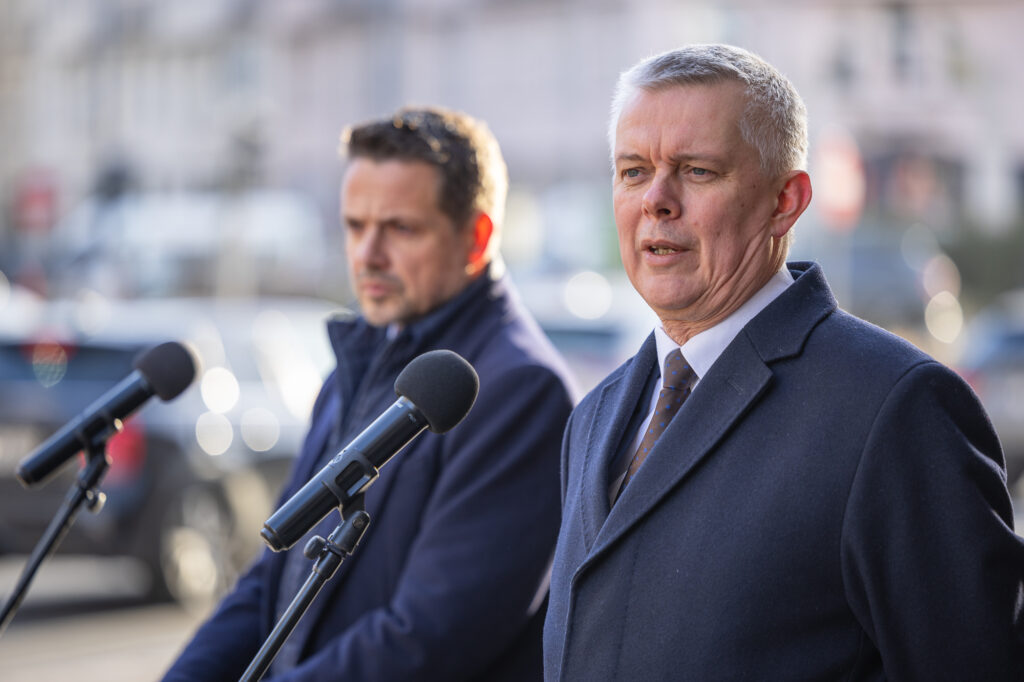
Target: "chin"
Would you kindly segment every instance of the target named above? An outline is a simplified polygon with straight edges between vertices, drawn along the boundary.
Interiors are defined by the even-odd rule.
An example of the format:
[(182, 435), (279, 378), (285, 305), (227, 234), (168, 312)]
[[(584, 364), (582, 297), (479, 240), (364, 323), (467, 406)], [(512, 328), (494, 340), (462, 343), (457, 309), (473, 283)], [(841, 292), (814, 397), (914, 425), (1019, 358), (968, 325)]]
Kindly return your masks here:
[(642, 298), (647, 302), (648, 306), (660, 316), (675, 311), (685, 310), (693, 304), (693, 299), (690, 297), (681, 297), (678, 292), (665, 293), (667, 292), (651, 292), (651, 295), (642, 294)]
[(398, 316), (395, 312), (383, 309), (379, 306), (368, 305), (370, 306), (362, 306), (362, 315), (370, 325), (379, 327), (386, 326), (398, 320)]

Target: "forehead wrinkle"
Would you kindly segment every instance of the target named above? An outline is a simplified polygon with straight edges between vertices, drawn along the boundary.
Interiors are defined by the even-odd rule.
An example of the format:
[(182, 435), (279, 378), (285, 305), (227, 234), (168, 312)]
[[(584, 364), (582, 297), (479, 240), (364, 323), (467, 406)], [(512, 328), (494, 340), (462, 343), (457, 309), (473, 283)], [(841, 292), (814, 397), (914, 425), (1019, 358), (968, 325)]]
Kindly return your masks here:
[(616, 155), (615, 160), (616, 163), (623, 162), (640, 162), (648, 160), (642, 154), (635, 152), (627, 152)]
[[(724, 165), (727, 157), (721, 153), (709, 150), (705, 151), (689, 151), (696, 141), (689, 139), (684, 132), (676, 129), (650, 125), (644, 131), (632, 130), (623, 131), (618, 140), (618, 146), (627, 148), (615, 155), (614, 160), (616, 164), (623, 162), (651, 162), (655, 159), (661, 159), (665, 163), (676, 166), (699, 162)], [(633, 151), (636, 147), (648, 148), (646, 152)], [(661, 151), (666, 148), (670, 150), (665, 153)]]
[(680, 152), (668, 155), (667, 159), (672, 165), (686, 165), (694, 163), (708, 163), (719, 166), (724, 165), (725, 159), (721, 156), (713, 153), (699, 152)]
[[(725, 165), (725, 158), (721, 155), (710, 152), (691, 152), (681, 151), (668, 154), (664, 158), (666, 163), (675, 166), (688, 165), (694, 163), (705, 163), (713, 165), (721, 166)], [(651, 161), (651, 157), (635, 152), (625, 152), (617, 155), (615, 158), (615, 163), (643, 162), (647, 162)]]

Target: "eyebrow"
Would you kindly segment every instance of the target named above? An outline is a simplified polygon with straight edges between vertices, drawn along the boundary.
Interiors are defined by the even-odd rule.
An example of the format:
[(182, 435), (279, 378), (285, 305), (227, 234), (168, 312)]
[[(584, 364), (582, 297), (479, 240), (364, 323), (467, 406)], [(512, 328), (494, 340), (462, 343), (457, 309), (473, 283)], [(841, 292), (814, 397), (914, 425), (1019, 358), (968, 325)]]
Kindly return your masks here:
[(648, 160), (639, 154), (633, 153), (624, 153), (616, 156), (615, 159), (615, 163), (617, 164), (621, 162), (640, 162)]
[(414, 216), (404, 216), (396, 214), (390, 214), (375, 220), (368, 220), (363, 217), (346, 213), (342, 213), (342, 219), (347, 223), (358, 223), (363, 224), (370, 222), (385, 226), (389, 225), (402, 224), (413, 226), (417, 225), (419, 220)]
[[(667, 160), (676, 165), (680, 165), (685, 163), (702, 162), (720, 166), (725, 164), (722, 157), (709, 153), (683, 153), (671, 156)], [(623, 162), (648, 162), (649, 160), (645, 156), (635, 153), (623, 153), (615, 156), (615, 164), (617, 165)]]
[(724, 159), (720, 156), (710, 153), (683, 153), (676, 155), (670, 156), (669, 160), (675, 164), (691, 163), (695, 162), (700, 163), (708, 163), (719, 166), (724, 165)]

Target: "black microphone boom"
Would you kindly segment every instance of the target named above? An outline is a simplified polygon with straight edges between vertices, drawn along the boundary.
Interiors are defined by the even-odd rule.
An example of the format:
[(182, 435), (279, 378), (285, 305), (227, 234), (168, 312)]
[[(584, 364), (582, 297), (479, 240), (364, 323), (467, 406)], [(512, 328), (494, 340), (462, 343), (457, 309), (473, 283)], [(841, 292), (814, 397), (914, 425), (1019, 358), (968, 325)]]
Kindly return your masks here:
[(131, 414), (155, 394), (165, 401), (175, 398), (193, 381), (195, 368), (191, 354), (179, 343), (167, 342), (141, 353), (133, 363), (134, 371), (53, 435), (19, 463), (16, 474), (23, 486), (28, 487), (40, 483), (65, 462), (80, 451), (93, 445), (94, 441), (108, 437), (121, 428), (119, 422)]
[(479, 386), (477, 374), (467, 361), (453, 351), (437, 350), (420, 355), (407, 365), (395, 381), (395, 391), (400, 398), (354, 439), (267, 520), (260, 535), (273, 551), (288, 550), (335, 507), (342, 509), (367, 488), (376, 477), (378, 469), (427, 428), (436, 433), (444, 433), (459, 423), (468, 413), (475, 401)]

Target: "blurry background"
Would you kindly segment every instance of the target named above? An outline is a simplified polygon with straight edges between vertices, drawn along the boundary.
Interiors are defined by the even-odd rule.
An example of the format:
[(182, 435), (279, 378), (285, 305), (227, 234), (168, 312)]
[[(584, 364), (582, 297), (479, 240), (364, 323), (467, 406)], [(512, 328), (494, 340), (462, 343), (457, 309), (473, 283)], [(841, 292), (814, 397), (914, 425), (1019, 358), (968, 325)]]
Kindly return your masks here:
[[(5, 597), (73, 473), (27, 493), (10, 478), (15, 464), (32, 446), (130, 370), (130, 357), (145, 345), (170, 338), (186, 340), (201, 354), (200, 379), (177, 403), (148, 406), (119, 437), (104, 513), (81, 516), (59, 559), (44, 567), (22, 612), (0, 641), (0, 660), (6, 681), (73, 671), (81, 679), (154, 678), (182, 643), (196, 617), (259, 545), (257, 530), (269, 511), (321, 376), (331, 367), (321, 321), (350, 303), (338, 225), (339, 135), (344, 125), (389, 113), (402, 104), (443, 104), (486, 119), (503, 146), (512, 181), (504, 252), (514, 279), (587, 388), (634, 350), (653, 321), (622, 275), (613, 227), (606, 132), (608, 103), (617, 74), (645, 56), (689, 42), (729, 41), (757, 52), (782, 70), (804, 96), (810, 113), (814, 202), (797, 227), (793, 256), (820, 260), (844, 307), (913, 341), (963, 373), (982, 396), (1006, 448), (1012, 477), (1024, 469), (1024, 293), (1024, 168), (1023, 0), (738, 0), (718, 2), (675, 0), (175, 0), (0, 0), (0, 427), (0, 590)], [(148, 599), (169, 596), (191, 608), (151, 607)]]

